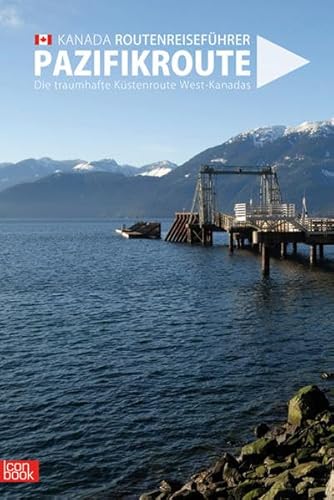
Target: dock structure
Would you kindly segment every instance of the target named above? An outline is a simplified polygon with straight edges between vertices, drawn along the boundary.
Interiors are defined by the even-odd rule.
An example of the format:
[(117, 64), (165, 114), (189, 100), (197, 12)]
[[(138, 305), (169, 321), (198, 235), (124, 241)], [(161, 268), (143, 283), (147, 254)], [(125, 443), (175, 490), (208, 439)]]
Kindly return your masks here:
[[(229, 249), (232, 254), (235, 250), (246, 246), (261, 254), (262, 271), (265, 276), (270, 274), (270, 257), (274, 255), (285, 259), (288, 254), (288, 245), (292, 246), (292, 254), (296, 256), (299, 242), (310, 246), (310, 264), (314, 265), (324, 259), (324, 245), (334, 245), (334, 218), (322, 217), (309, 217), (305, 206), (301, 215), (296, 215), (295, 205), (291, 203), (283, 203), (277, 174), (274, 167), (268, 166), (262, 168), (226, 166), (220, 169), (205, 165), (201, 167), (198, 177), (191, 212), (177, 212), (173, 223), (166, 237), (166, 241), (181, 243), (198, 244), (210, 247), (213, 243), (213, 233), (219, 231), (229, 233)], [(235, 205), (233, 214), (227, 214), (220, 211), (217, 207), (215, 180), (219, 175), (243, 175), (260, 176), (260, 189), (258, 206), (251, 203), (239, 203)]]
[(156, 222), (150, 222), (140, 221), (127, 228), (124, 226), (120, 229), (116, 229), (116, 232), (125, 238), (130, 239), (161, 239), (161, 224)]

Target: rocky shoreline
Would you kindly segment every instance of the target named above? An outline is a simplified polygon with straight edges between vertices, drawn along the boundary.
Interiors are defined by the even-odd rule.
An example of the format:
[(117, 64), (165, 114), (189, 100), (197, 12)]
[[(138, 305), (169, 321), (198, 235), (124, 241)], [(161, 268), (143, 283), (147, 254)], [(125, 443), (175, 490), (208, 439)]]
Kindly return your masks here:
[(311, 499), (316, 500), (321, 499), (334, 500), (334, 478), (331, 472), (334, 461), (334, 409), (330, 407), (329, 402), (324, 392), (313, 384), (300, 389), (289, 401), (287, 422), (270, 429), (265, 424), (261, 424), (254, 430), (258, 439), (243, 446), (237, 459), (227, 452), (212, 466), (194, 475), (184, 485), (174, 481), (163, 480), (157, 489), (141, 495), (139, 500), (242, 500)]

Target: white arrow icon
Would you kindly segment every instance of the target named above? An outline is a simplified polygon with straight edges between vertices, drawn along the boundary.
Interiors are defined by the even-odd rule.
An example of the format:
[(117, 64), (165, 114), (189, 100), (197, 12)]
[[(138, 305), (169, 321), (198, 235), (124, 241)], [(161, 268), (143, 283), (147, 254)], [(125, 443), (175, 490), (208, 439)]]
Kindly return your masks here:
[(257, 89), (309, 63), (310, 61), (260, 36), (257, 36)]

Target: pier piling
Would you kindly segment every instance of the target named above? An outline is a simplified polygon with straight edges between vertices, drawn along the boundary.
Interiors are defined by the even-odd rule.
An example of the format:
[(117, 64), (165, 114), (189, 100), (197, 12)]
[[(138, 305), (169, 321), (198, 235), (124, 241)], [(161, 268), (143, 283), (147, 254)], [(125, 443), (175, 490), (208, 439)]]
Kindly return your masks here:
[(270, 273), (270, 249), (269, 245), (265, 244), (262, 244), (262, 271), (264, 276), (268, 276)]
[(295, 242), (293, 242), (293, 246), (292, 253), (295, 257), (297, 254), (297, 248), (298, 250), (297, 246), (297, 243)]
[(287, 243), (283, 242), (281, 242), (280, 249), (280, 254), (281, 258), (286, 258), (287, 254)]
[(230, 253), (233, 253), (234, 249), (234, 246), (233, 233), (231, 230), (229, 233), (229, 249)]
[(311, 265), (315, 265), (317, 260), (317, 255), (316, 248), (317, 248), (316, 244), (312, 244), (310, 247), (310, 263)]
[(322, 260), (324, 259), (324, 246), (323, 244), (319, 244), (319, 259)]

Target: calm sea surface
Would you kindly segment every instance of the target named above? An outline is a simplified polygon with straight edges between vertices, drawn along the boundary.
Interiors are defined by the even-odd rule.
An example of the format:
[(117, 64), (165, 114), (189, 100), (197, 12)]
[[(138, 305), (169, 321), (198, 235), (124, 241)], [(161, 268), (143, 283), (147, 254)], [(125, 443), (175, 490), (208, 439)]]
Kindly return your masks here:
[(0, 485), (0, 498), (87, 498), (135, 499), (141, 492), (154, 488), (161, 478), (185, 478), (200, 467), (208, 464), (220, 453), (251, 437), (253, 426), (258, 422), (279, 420), (286, 415), (285, 401), (302, 384), (321, 383), (319, 375), (322, 371), (334, 369), (334, 272), (311, 270), (302, 263), (273, 261), (271, 278), (261, 278), (259, 258), (243, 250), (231, 257), (223, 244), (205, 248), (169, 244), (162, 241), (124, 240), (113, 232), (122, 222), (112, 221), (1, 221), (0, 226), (0, 286), (1, 378), (0, 458), (39, 459), (41, 464), (41, 483), (31, 485)]

